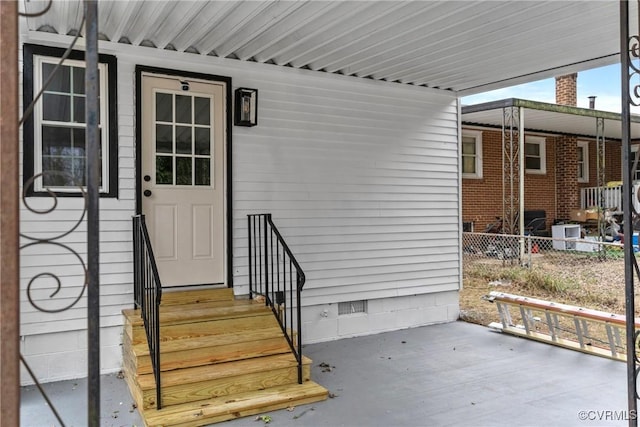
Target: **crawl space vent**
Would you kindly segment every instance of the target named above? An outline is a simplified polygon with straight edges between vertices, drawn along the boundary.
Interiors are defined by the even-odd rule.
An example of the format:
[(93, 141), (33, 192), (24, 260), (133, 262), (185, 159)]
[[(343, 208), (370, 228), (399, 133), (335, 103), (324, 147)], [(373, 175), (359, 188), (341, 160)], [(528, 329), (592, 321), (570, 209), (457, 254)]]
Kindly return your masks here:
[(338, 315), (345, 315), (359, 313), (367, 313), (367, 300), (359, 300), (357, 301), (340, 302), (338, 308)]

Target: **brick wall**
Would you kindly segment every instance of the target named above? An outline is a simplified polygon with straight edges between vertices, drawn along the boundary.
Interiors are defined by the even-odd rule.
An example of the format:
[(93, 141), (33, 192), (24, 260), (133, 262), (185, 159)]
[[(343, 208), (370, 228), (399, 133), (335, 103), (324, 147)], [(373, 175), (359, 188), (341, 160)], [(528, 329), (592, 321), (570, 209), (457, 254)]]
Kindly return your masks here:
[[(501, 131), (487, 130), (482, 134), (483, 168), (483, 179), (462, 179), (462, 211), (463, 221), (469, 221), (474, 223), (474, 231), (481, 232), (485, 229), (486, 225), (495, 221), (495, 216), (503, 217), (502, 174), (502, 140)], [(525, 210), (545, 210), (547, 219), (547, 229), (549, 229), (556, 215), (555, 182), (556, 159), (554, 154), (555, 150), (556, 138), (546, 136), (546, 174), (533, 174), (525, 173)]]
[(572, 210), (579, 209), (580, 205), (579, 192), (577, 178), (577, 138), (570, 136), (561, 136), (556, 139), (556, 183), (557, 215), (559, 219), (569, 219)]

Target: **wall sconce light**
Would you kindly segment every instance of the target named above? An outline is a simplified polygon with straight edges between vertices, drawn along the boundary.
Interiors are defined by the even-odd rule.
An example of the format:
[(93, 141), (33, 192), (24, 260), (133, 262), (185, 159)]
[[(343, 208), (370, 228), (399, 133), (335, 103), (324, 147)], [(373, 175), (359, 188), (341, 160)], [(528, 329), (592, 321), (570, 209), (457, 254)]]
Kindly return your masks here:
[(235, 92), (235, 105), (234, 124), (237, 126), (245, 126), (249, 127), (257, 125), (257, 101), (258, 93), (257, 89), (239, 88)]

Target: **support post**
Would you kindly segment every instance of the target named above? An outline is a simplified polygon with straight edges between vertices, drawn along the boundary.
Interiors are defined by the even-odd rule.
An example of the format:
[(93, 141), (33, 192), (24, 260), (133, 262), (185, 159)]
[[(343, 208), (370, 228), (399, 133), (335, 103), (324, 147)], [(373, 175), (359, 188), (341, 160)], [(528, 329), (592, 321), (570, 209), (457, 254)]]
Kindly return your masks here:
[[(598, 229), (600, 241), (604, 241), (605, 237), (605, 231), (606, 225), (603, 219), (603, 213), (606, 206), (605, 197), (606, 176), (605, 159), (605, 150), (604, 119), (605, 118), (599, 117), (596, 120), (596, 148), (597, 152), (596, 156), (597, 180), (598, 193), (597, 197), (598, 215)], [(604, 254), (603, 249), (600, 254)]]
[(503, 183), (502, 187), (503, 193), (503, 232), (510, 234), (514, 234), (517, 227), (517, 213), (519, 209), (519, 192), (518, 188), (520, 179), (520, 174), (519, 170), (520, 166), (520, 122), (519, 118), (520, 112), (518, 107), (503, 107), (502, 144), (502, 173)]
[(19, 149), (18, 136), (18, 1), (1, 1), (0, 6), (0, 99), (0, 162), (0, 204), (0, 384), (0, 403), (1, 425), (15, 427), (20, 425), (19, 329), (19, 216), (18, 153)]
[(518, 199), (519, 203), (518, 214), (518, 226), (520, 238), (519, 258), (521, 266), (525, 261), (525, 244), (523, 236), (525, 232), (524, 227), (525, 227), (524, 208), (525, 196), (524, 181), (525, 177), (524, 156), (525, 152), (524, 145), (525, 144), (524, 137), (524, 110), (522, 107), (518, 107), (518, 129), (520, 130), (518, 133), (518, 193), (519, 191)]
[(639, 72), (632, 62), (632, 56), (638, 59), (640, 55), (637, 35), (632, 40), (629, 36), (629, 8), (628, 1), (620, 0), (620, 35), (621, 69), (621, 125), (623, 164), (623, 215), (624, 219), (623, 230), (625, 237), (624, 251), (625, 265), (625, 304), (627, 379), (627, 395), (630, 427), (637, 427), (636, 353), (635, 332), (634, 274), (634, 269), (636, 261), (633, 250), (632, 233), (632, 214), (633, 206), (631, 202), (632, 184), (630, 162), (631, 155), (630, 136), (630, 104), (634, 102), (630, 90), (630, 76)]
[(99, 92), (98, 57), (98, 9), (96, 0), (84, 0), (84, 7), (86, 24), (85, 81), (86, 104), (85, 108), (86, 126), (86, 169), (88, 202), (87, 211), (87, 251), (88, 277), (87, 298), (88, 334), (88, 427), (99, 427), (100, 423), (100, 304), (99, 293), (100, 289), (99, 270), (99, 206), (100, 154), (98, 126), (99, 118), (99, 104), (98, 100)]

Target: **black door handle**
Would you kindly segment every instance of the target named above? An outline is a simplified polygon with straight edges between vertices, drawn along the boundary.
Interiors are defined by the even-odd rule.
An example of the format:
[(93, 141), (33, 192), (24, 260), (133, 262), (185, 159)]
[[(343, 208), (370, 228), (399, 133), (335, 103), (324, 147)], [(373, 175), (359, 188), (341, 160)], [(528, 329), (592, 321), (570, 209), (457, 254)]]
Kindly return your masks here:
[(149, 190), (144, 190), (144, 192), (143, 193), (145, 197), (150, 197), (152, 194), (153, 193)]

